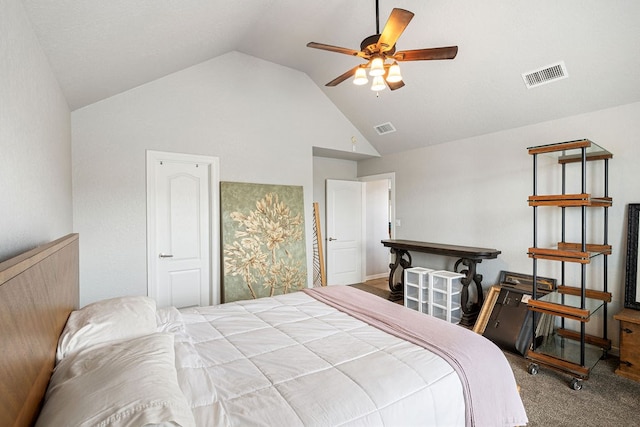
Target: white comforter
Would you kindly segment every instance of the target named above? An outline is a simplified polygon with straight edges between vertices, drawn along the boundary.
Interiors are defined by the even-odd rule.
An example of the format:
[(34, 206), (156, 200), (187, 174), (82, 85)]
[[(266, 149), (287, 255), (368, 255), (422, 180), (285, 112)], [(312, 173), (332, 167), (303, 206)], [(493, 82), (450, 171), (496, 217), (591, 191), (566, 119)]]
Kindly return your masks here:
[(159, 313), (162, 329), (175, 333), (176, 364), (179, 382), (192, 408), (198, 426), (254, 425), (275, 426), (306, 426), (375, 425), (406, 426), (415, 425), (461, 426), (465, 425), (465, 404), (460, 379), (451, 366), (439, 356), (423, 348), (381, 331), (316, 300), (301, 292), (276, 297), (180, 310), (170, 309)]

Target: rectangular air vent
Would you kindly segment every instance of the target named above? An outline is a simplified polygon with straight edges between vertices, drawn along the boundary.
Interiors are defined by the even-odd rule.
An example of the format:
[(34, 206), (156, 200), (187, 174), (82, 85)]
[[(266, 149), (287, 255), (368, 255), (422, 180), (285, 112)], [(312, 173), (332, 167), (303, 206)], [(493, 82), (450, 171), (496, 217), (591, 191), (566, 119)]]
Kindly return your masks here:
[(382, 135), (396, 131), (395, 127), (389, 122), (387, 122), (382, 124), (374, 126), (374, 127), (376, 131), (379, 135)]
[(529, 88), (536, 87), (544, 84), (563, 79), (568, 77), (568, 73), (565, 65), (563, 61), (562, 61), (555, 64), (549, 65), (542, 68), (525, 73), (522, 74), (523, 79), (528, 89)]

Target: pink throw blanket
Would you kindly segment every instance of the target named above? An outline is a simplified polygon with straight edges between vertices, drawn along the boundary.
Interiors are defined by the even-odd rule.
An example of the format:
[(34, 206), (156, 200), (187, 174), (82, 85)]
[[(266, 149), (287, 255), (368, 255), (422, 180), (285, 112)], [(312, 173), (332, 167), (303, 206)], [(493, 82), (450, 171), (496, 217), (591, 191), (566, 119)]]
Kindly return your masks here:
[(445, 359), (454, 369), (461, 379), (466, 405), (466, 426), (525, 426), (528, 421), (525, 410), (519, 395), (511, 367), (501, 350), (493, 343), (480, 335), (462, 327), (406, 308), (374, 295), (349, 286), (329, 286), (331, 287), (304, 289), (305, 292), (316, 299), (377, 328), (427, 349)]

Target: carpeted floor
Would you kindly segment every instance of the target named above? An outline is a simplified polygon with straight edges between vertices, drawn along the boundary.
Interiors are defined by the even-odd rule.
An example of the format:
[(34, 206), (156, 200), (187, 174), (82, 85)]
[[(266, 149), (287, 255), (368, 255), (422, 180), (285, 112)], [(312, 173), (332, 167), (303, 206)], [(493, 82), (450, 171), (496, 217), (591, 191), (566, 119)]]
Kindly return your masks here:
[(618, 358), (613, 356), (599, 361), (592, 370), (588, 380), (584, 380), (582, 389), (577, 391), (570, 388), (571, 375), (541, 366), (537, 375), (530, 375), (527, 370), (529, 362), (521, 356), (505, 353), (511, 365), (517, 382), (520, 386), (522, 399), (530, 422), (527, 426), (536, 427), (546, 426), (589, 427), (630, 427), (640, 425), (640, 383), (616, 375), (614, 371), (618, 363)]
[[(583, 381), (583, 388), (577, 391), (570, 388), (571, 375), (541, 365), (537, 375), (529, 375), (528, 370), (529, 362), (522, 356), (504, 352), (512, 367), (516, 381), (521, 388), (521, 395), (529, 420), (529, 427), (631, 427), (640, 426), (640, 383), (619, 376), (614, 373), (618, 363), (618, 358), (613, 356), (600, 361), (592, 370), (589, 379)], [(378, 281), (374, 283), (350, 285), (372, 293), (387, 299), (390, 291), (384, 285), (384, 281)]]

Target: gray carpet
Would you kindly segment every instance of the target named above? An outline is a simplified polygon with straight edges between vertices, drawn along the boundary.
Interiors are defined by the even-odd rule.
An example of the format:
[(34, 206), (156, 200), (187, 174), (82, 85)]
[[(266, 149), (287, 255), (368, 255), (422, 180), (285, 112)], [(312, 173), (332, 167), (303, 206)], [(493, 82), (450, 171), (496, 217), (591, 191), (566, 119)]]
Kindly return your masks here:
[(640, 383), (616, 375), (614, 371), (618, 363), (618, 359), (612, 356), (599, 362), (592, 370), (589, 379), (583, 381), (581, 390), (575, 391), (568, 386), (573, 376), (541, 365), (538, 375), (530, 375), (527, 370), (529, 362), (521, 356), (505, 353), (513, 369), (516, 380), (521, 388), (521, 395), (529, 420), (528, 426), (535, 427), (547, 426), (588, 427), (603, 427), (607, 426), (628, 427), (640, 425)]

